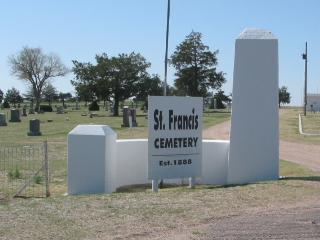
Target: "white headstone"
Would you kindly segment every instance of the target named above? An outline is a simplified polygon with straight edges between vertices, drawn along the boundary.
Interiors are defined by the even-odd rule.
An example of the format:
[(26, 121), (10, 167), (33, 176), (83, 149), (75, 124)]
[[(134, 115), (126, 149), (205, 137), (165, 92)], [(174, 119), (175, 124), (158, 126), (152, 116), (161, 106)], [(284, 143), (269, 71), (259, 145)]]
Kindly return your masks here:
[(115, 147), (117, 135), (109, 126), (103, 125), (77, 125), (68, 135), (68, 194), (108, 193), (110, 193), (116, 190), (114, 184), (116, 170), (115, 167)]
[(228, 177), (228, 184), (238, 184), (266, 180), (277, 179), (279, 174), (279, 135), (278, 112), (278, 41), (271, 32), (259, 29), (246, 29), (239, 37), (236, 41), (235, 51), (232, 112)]

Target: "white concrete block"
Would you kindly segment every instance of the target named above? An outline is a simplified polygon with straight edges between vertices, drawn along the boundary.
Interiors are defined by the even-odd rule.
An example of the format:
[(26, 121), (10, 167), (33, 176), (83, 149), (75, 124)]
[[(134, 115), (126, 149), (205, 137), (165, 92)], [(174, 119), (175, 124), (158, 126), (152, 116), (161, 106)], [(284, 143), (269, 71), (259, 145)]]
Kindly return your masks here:
[[(117, 152), (116, 160), (117, 164), (116, 185), (118, 187), (136, 184), (146, 184), (151, 182), (148, 178), (148, 139), (131, 139), (129, 140), (117, 140)], [(202, 146), (203, 150), (202, 161), (202, 176), (197, 179), (197, 183), (222, 185), (227, 183), (228, 152), (229, 148), (229, 141), (217, 140), (203, 140)], [(166, 179), (165, 183), (181, 183), (181, 179)]]
[(223, 185), (227, 184), (228, 161), (229, 145), (229, 141), (217, 140), (203, 140), (203, 148), (202, 171), (202, 176), (200, 182), (204, 184), (208, 184)]
[(253, 29), (246, 29), (236, 41), (235, 53), (233, 89), (232, 114), (230, 140), (230, 152), (229, 157), (228, 180), (228, 184), (236, 184), (266, 180), (277, 179), (279, 174), (279, 144), (278, 109), (278, 41), (269, 31)]
[(114, 190), (114, 186), (112, 182), (115, 155), (114, 154), (115, 149), (116, 133), (109, 127), (105, 125), (77, 125), (68, 135), (68, 194), (79, 194), (98, 193), (111, 192)]
[(129, 185), (139, 184), (143, 184), (152, 183), (148, 179), (148, 139), (130, 139), (126, 140), (116, 140), (117, 148), (117, 154), (116, 158), (117, 166), (116, 183), (117, 187)]

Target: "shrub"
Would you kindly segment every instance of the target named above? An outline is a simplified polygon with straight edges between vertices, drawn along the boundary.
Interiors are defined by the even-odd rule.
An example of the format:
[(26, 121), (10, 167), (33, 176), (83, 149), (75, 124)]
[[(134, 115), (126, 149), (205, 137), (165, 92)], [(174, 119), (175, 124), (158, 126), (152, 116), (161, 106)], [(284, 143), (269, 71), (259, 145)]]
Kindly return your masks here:
[(8, 174), (8, 177), (11, 179), (18, 179), (22, 177), (22, 176), (18, 168), (17, 167), (13, 170), (10, 170)]
[(9, 102), (5, 100), (3, 104), (3, 108), (10, 108), (10, 106)]
[(39, 175), (35, 176), (34, 177), (34, 183), (39, 184), (41, 184), (43, 180), (42, 176), (37, 176)]
[(46, 105), (40, 105), (40, 112), (52, 112), (53, 111), (52, 106)]
[(98, 101), (93, 101), (89, 106), (89, 111), (99, 111), (99, 106), (97, 102)]

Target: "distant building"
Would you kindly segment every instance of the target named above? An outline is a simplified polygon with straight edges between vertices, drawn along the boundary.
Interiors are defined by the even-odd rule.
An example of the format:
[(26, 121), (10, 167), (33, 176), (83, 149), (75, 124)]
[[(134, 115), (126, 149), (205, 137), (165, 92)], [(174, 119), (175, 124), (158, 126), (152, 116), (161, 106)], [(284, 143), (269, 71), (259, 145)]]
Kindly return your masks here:
[(320, 94), (307, 94), (307, 111), (315, 111), (320, 112)]

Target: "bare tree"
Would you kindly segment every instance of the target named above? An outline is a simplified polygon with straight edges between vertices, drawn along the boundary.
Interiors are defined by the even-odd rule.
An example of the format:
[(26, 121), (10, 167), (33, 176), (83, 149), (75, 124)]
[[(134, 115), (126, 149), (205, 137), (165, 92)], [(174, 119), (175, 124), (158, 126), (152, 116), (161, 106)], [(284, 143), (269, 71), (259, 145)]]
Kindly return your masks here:
[(34, 48), (24, 47), (17, 55), (13, 55), (9, 57), (9, 63), (11, 67), (12, 74), (21, 80), (26, 81), (32, 88), (36, 102), (36, 110), (39, 111), (42, 92), (44, 87), (52, 78), (66, 75), (69, 71), (63, 64), (58, 56), (53, 54), (48, 55), (44, 54), (40, 48)]

